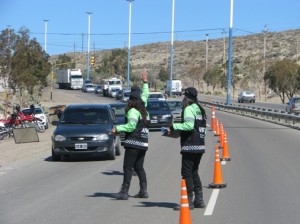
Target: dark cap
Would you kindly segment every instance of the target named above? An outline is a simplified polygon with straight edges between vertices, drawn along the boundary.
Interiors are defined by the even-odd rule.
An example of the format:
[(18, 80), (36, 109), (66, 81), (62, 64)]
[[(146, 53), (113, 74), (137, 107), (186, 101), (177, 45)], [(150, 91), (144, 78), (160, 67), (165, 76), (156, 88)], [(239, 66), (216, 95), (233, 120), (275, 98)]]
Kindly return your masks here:
[(189, 88), (185, 89), (184, 95), (188, 97), (189, 98), (193, 99), (197, 99), (197, 90), (193, 87), (187, 87)]
[(136, 91), (135, 92), (131, 92), (129, 99), (130, 100), (142, 100), (141, 97), (141, 96), (140, 92)]
[(142, 93), (141, 92), (141, 91), (140, 87), (136, 86), (132, 86), (134, 87), (131, 87), (131, 93), (136, 92)]

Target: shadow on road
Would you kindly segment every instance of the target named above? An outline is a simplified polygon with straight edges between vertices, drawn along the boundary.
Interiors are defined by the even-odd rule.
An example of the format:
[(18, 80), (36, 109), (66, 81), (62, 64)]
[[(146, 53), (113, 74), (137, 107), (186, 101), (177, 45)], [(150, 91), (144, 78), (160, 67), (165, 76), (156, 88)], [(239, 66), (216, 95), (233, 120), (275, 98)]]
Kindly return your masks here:
[(102, 173), (102, 174), (107, 175), (123, 175), (123, 172), (119, 171), (111, 170), (103, 172)]
[(144, 201), (139, 203), (143, 204), (141, 205), (137, 205), (134, 207), (154, 207), (169, 208), (173, 208), (177, 205), (178, 205), (177, 203), (165, 202), (154, 202)]

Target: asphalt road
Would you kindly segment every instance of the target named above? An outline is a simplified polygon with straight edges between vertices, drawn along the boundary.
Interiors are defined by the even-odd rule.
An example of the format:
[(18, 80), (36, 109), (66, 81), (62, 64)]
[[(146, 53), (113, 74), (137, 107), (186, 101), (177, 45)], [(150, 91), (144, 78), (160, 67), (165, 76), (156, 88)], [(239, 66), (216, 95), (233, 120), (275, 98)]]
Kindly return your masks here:
[[(7, 224), (63, 224), (67, 223), (78, 224), (108, 223), (113, 224), (155, 224), (179, 223), (179, 212), (172, 209), (175, 204), (180, 202), (180, 187), (181, 183), (180, 168), (179, 139), (163, 138), (159, 132), (150, 132), (150, 147), (145, 159), (145, 168), (147, 173), (149, 193), (150, 197), (146, 199), (131, 198), (127, 201), (118, 201), (110, 197), (111, 194), (119, 191), (122, 180), (122, 166), (124, 151), (115, 161), (107, 161), (103, 159), (72, 159), (62, 162), (51, 162), (51, 156), (50, 145), (48, 145), (49, 150), (28, 159), (5, 168), (5, 173), (0, 176), (0, 224)], [(299, 223), (300, 215), (298, 211), (300, 204), (300, 196), (298, 188), (300, 181), (298, 173), (300, 169), (299, 131), (270, 123), (222, 112), (216, 111), (216, 117), (222, 123), (227, 134), (231, 160), (222, 165), (222, 174), (223, 180), (228, 186), (222, 189), (212, 189), (207, 187), (213, 181), (215, 148), (218, 144), (218, 139), (208, 127), (206, 141), (207, 151), (201, 162), (199, 171), (204, 188), (204, 198), (207, 205), (206, 209), (196, 209), (191, 211), (192, 223), (226, 223), (237, 224), (270, 223), (274, 224), (291, 223)], [(99, 97), (92, 94), (84, 94), (78, 93), (78, 101), (87, 99), (91, 102), (108, 102), (112, 99)], [(138, 192), (138, 179), (134, 175), (129, 193), (133, 195)], [(211, 113), (210, 108), (206, 108), (209, 125), (211, 120)]]

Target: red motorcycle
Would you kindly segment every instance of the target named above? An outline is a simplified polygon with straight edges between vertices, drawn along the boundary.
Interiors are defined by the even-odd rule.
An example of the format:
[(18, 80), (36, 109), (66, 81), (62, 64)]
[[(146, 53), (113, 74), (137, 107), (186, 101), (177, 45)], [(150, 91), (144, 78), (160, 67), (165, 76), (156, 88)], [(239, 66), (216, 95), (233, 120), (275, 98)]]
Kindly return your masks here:
[(6, 119), (0, 119), (0, 140), (1, 140), (7, 136), (9, 136), (10, 137), (13, 133), (13, 129), (16, 128), (24, 127), (24, 126), (21, 119), (19, 118), (18, 114), (14, 112)]
[(31, 105), (30, 107), (32, 111), (32, 113), (25, 115), (24, 114), (21, 110), (19, 106), (16, 106), (16, 108), (18, 115), (19, 118), (24, 127), (33, 127), (39, 132), (43, 133), (45, 130), (45, 126), (43, 124), (41, 119), (37, 117), (34, 116), (34, 112), (35, 110), (34, 105)]

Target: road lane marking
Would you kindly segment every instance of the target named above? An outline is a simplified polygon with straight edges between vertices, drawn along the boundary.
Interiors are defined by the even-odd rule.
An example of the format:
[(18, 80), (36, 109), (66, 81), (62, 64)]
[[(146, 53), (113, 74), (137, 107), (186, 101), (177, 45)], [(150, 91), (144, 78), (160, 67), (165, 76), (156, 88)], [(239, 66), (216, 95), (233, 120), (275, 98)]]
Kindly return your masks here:
[(208, 204), (204, 213), (204, 216), (207, 216), (212, 215), (214, 209), (218, 196), (220, 189), (214, 189), (212, 193)]

